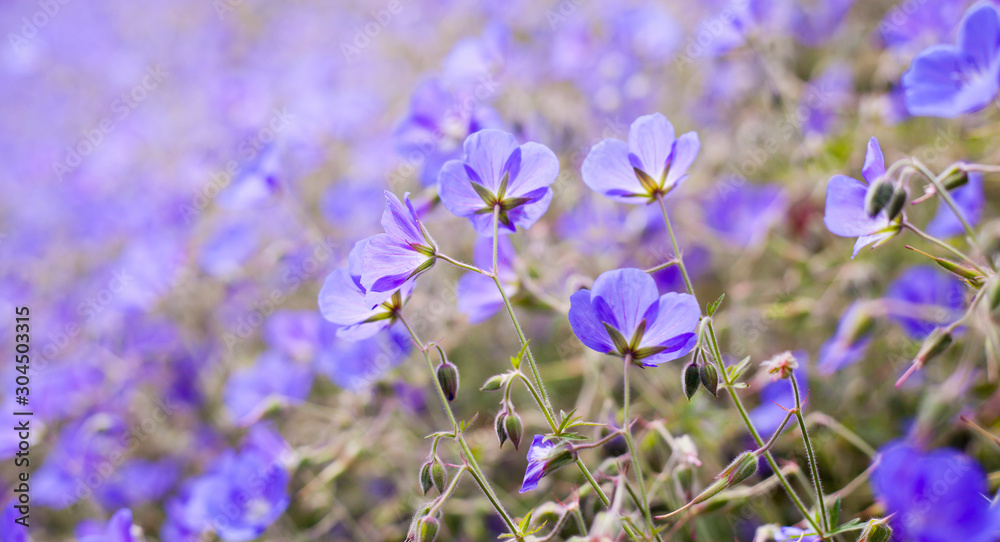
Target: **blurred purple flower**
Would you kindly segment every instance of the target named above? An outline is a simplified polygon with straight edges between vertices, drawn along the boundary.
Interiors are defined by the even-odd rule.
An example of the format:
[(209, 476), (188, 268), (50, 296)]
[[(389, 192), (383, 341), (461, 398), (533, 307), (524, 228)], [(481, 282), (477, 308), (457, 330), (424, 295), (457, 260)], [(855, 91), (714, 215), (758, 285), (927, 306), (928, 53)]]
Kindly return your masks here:
[[(169, 459), (157, 461), (150, 461), (139, 459), (130, 459), (121, 464), (95, 491), (99, 501), (105, 509), (132, 507), (158, 501), (170, 491), (178, 480), (181, 473), (181, 467), (176, 461)], [(141, 480), (142, 484), (137, 484), (135, 480)]]
[[(982, 172), (968, 172), (968, 183), (951, 191), (952, 198), (970, 226), (976, 226), (982, 218), (985, 201)], [(940, 201), (935, 215), (927, 225), (925, 231), (934, 237), (951, 237), (965, 234), (964, 226), (954, 212), (945, 202)]]
[(256, 422), (272, 407), (300, 403), (308, 396), (314, 375), (309, 367), (286, 358), (283, 354), (275, 351), (266, 351), (260, 355), (252, 366), (236, 370), (229, 378), (223, 392), (223, 400), (232, 419), (240, 426), (248, 426)]
[(831, 374), (860, 360), (865, 354), (872, 338), (871, 326), (873, 322), (863, 301), (858, 301), (851, 304), (841, 317), (834, 335), (821, 346), (818, 355), (818, 367), (821, 374)]
[(996, 97), (1000, 86), (1000, 16), (995, 5), (988, 2), (980, 2), (969, 9), (963, 18), (956, 45), (936, 45), (924, 50), (913, 61), (910, 68), (901, 78), (906, 92), (906, 103), (910, 114), (917, 116), (930, 116), (951, 118), (983, 109)]
[(898, 233), (900, 228), (898, 219), (890, 221), (885, 210), (880, 211), (874, 218), (869, 217), (865, 209), (865, 200), (869, 185), (885, 175), (886, 171), (882, 152), (876, 138), (872, 137), (868, 144), (862, 175), (866, 182), (842, 175), (835, 175), (830, 179), (827, 188), (824, 222), (828, 230), (838, 236), (858, 238), (853, 249), (852, 260), (864, 246), (873, 245), (876, 247)]
[[(469, 322), (475, 324), (483, 322), (493, 316), (504, 304), (503, 298), (492, 278), (475, 272), (467, 272), (458, 281), (456, 289), (458, 311), (468, 316)], [(519, 280), (514, 268), (516, 254), (509, 238), (505, 236), (498, 238), (497, 253), (498, 277), (509, 299), (519, 291)], [(473, 254), (473, 262), (476, 267), (487, 270), (492, 267), (492, 255), (493, 239), (489, 237), (479, 237), (476, 241)]]
[(465, 159), (448, 161), (442, 168), (439, 178), (440, 197), (444, 206), (455, 215), (469, 219), (480, 236), (493, 237), (493, 214), (496, 207), (500, 208), (498, 230), (502, 233), (513, 233), (519, 227), (528, 229), (547, 211), (553, 193), (550, 186), (559, 174), (559, 162), (554, 153), (543, 145), (531, 141), (519, 146), (514, 135), (498, 130), (490, 129), (471, 134), (464, 143)]
[(965, 288), (962, 282), (953, 276), (929, 265), (919, 265), (906, 270), (888, 286), (886, 297), (890, 300), (895, 300), (908, 304), (920, 306), (923, 311), (933, 311), (933, 315), (926, 315), (919, 312), (915, 307), (903, 306), (896, 309), (889, 307), (890, 317), (901, 325), (908, 336), (917, 340), (925, 338), (938, 326), (950, 323), (960, 316), (961, 309), (965, 303)]
[(342, 338), (355, 341), (369, 338), (396, 321), (399, 312), (409, 297), (413, 286), (412, 281), (407, 281), (387, 299), (373, 306), (367, 298), (367, 291), (361, 284), (363, 272), (363, 260), (367, 245), (372, 238), (368, 238), (357, 242), (350, 252), (348, 259), (348, 267), (336, 269), (328, 275), (320, 292), (318, 300), (320, 311), (327, 320), (341, 326), (336, 333)]
[(640, 269), (626, 268), (606, 272), (600, 275), (594, 283), (592, 290), (580, 290), (572, 295), (569, 319), (575, 334), (587, 346), (596, 351), (621, 357), (630, 356), (632, 360), (646, 366), (654, 366), (682, 357), (692, 350), (696, 342), (695, 330), (700, 318), (700, 311), (693, 296), (671, 292), (660, 296), (653, 278)]
[(279, 153), (279, 146), (275, 143), (271, 143), (259, 151), (253, 150), (254, 156), (250, 162), (235, 174), (234, 178), (216, 198), (217, 203), (224, 208), (234, 210), (253, 210), (268, 206), (274, 202), (273, 197), (281, 188), (281, 183)]
[(224, 279), (238, 274), (244, 265), (255, 253), (260, 241), (260, 237), (253, 223), (242, 221), (230, 221), (219, 225), (214, 231), (200, 251), (198, 261), (199, 265), (204, 272), (214, 277)]
[(665, 196), (686, 180), (688, 169), (699, 152), (700, 143), (696, 132), (689, 132), (676, 139), (672, 124), (660, 112), (637, 118), (631, 125), (627, 143), (617, 139), (606, 139), (592, 147), (582, 166), (582, 178), (589, 188), (618, 202), (635, 204), (648, 203), (661, 196)]
[(813, 531), (808, 531), (795, 527), (781, 527), (774, 537), (774, 542), (821, 542), (820, 538), (814, 535)]
[(893, 441), (879, 450), (879, 462), (874, 471), (871, 484), (877, 497), (884, 503), (888, 513), (893, 514), (892, 525), (899, 539), (920, 542), (958, 541), (967, 542), (993, 542), (1000, 536), (1000, 508), (991, 505), (986, 475), (980, 466), (971, 458), (955, 450), (943, 449), (926, 452), (905, 441)]
[(744, 183), (737, 183), (732, 180), (720, 183), (703, 205), (706, 225), (724, 241), (741, 248), (754, 247), (763, 242), (770, 228), (780, 222), (787, 212), (788, 204), (787, 197), (778, 185), (752, 185)]
[(793, 34), (800, 43), (814, 47), (823, 45), (837, 32), (855, 0), (825, 0), (821, 2), (791, 2), (790, 22)]
[[(0, 539), (4, 542), (30, 542), (31, 540), (28, 528), (15, 521), (24, 515), (14, 507), (19, 505), (16, 497), (5, 506), (0, 514)], [(31, 524), (30, 513), (30, 504), (28, 509), (29, 517), (25, 520), (29, 525)]]
[(320, 321), (315, 311), (309, 310), (296, 311), (292, 310), (278, 310), (267, 319), (263, 333), (265, 341), (270, 347), (283, 352), (294, 359), (303, 361), (312, 359), (316, 349), (319, 337)]
[(398, 326), (392, 326), (385, 332), (361, 341), (349, 341), (341, 339), (336, 335), (336, 326), (324, 325), (321, 331), (320, 347), (314, 362), (314, 368), (325, 375), (335, 384), (345, 389), (356, 392), (364, 390), (390, 370), (402, 362), (409, 350), (412, 344), (408, 334)]
[(382, 219), (382, 225), (385, 232), (369, 238), (363, 250), (360, 287), (364, 289), (364, 299), (372, 308), (389, 298), (406, 283), (433, 266), (435, 261), (436, 245), (424, 228), (409, 198), (409, 194), (404, 194), (405, 205), (393, 193), (385, 191), (386, 204)]
[(138, 542), (144, 539), (141, 535), (133, 532), (133, 514), (128, 508), (122, 508), (111, 517), (106, 524), (93, 520), (85, 520), (78, 524), (75, 530), (75, 535), (78, 542)]

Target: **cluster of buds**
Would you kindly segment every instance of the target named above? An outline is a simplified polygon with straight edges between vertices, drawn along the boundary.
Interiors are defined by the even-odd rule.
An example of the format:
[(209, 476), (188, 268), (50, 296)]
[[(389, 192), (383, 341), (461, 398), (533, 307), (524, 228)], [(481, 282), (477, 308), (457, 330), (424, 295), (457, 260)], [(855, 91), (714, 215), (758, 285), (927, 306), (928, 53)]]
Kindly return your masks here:
[(503, 408), (495, 419), (495, 428), (501, 448), (506, 440), (510, 440), (517, 450), (521, 441), (523, 432), (523, 425), (520, 417), (516, 412), (512, 404), (504, 401)]
[(719, 379), (717, 370), (713, 364), (707, 362), (703, 363), (698, 363), (697, 356), (690, 363), (686, 365), (682, 371), (682, 390), (690, 402), (700, 386), (704, 386), (713, 396), (718, 397), (718, 385)]
[(448, 477), (446, 469), (439, 457), (435, 454), (426, 462), (421, 467), (419, 478), (422, 491), (425, 496), (432, 486), (437, 489), (439, 493), (443, 493), (446, 488)]
[(871, 184), (866, 194), (865, 203), (865, 212), (872, 219), (884, 210), (888, 219), (891, 220), (895, 219), (902, 211), (908, 198), (908, 194), (905, 186), (897, 186), (890, 180), (883, 177)]

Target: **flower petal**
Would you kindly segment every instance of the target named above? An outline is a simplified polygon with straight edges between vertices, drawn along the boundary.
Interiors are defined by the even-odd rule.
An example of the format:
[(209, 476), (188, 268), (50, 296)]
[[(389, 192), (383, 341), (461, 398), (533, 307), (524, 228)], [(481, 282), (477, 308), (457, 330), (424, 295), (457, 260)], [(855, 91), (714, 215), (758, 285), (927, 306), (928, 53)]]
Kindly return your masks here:
[(400, 246), (388, 234), (379, 234), (371, 238), (365, 248), (363, 258), (362, 286), (366, 289), (365, 301), (373, 307), (390, 297), (394, 291), (400, 288), (420, 266), (426, 263), (430, 258), (413, 250), (409, 247)]
[(856, 179), (842, 175), (835, 175), (828, 183), (825, 207), (824, 223), (829, 231), (839, 236), (846, 237), (856, 237), (870, 234), (887, 225), (888, 221), (881, 215), (874, 218), (869, 218), (864, 209), (868, 185)]
[(671, 160), (665, 183), (666, 187), (670, 188), (678, 186), (683, 183), (687, 175), (688, 170), (700, 151), (700, 141), (696, 132), (688, 132), (679, 137), (674, 144)]
[(869, 184), (873, 183), (879, 178), (885, 175), (884, 157), (879, 144), (876, 138), (872, 137), (868, 144), (864, 164), (862, 168), (862, 173), (863, 177)]
[(550, 186), (555, 180), (559, 173), (559, 161), (555, 154), (546, 146), (531, 141), (521, 146), (521, 159), (519, 172), (516, 177), (510, 179), (506, 197), (522, 197), (535, 190)]
[(645, 204), (648, 200), (642, 197), (631, 196), (627, 194), (641, 194), (645, 192), (636, 176), (628, 157), (629, 151), (628, 146), (625, 142), (615, 139), (606, 139), (592, 147), (581, 168), (581, 172), (584, 183), (592, 190), (620, 203)]
[(614, 351), (614, 345), (604, 326), (592, 304), (592, 293), (587, 290), (580, 290), (571, 295), (571, 305), (569, 313), (570, 324), (577, 337), (588, 347), (598, 352), (607, 353)]
[(665, 116), (659, 113), (655, 113), (637, 118), (630, 127), (628, 139), (628, 148), (630, 153), (637, 157), (642, 166), (641, 169), (657, 182), (661, 179), (672, 151), (675, 138), (675, 134), (673, 126)]
[[(648, 309), (660, 300), (654, 279), (642, 270), (631, 268), (624, 268), (606, 272), (600, 275), (594, 283), (592, 291), (593, 304), (595, 308), (606, 305), (611, 314), (601, 320), (617, 328), (627, 339), (631, 337)], [(614, 318), (614, 322), (608, 321), (608, 318)]]
[[(701, 316), (700, 309), (695, 298), (690, 294), (670, 292), (661, 296), (658, 302), (658, 308), (652, 321), (647, 321), (647, 327), (639, 347), (665, 346), (679, 336), (695, 333)], [(671, 352), (665, 351), (642, 361), (655, 360), (659, 363), (679, 358), (690, 352), (696, 341), (689, 340)]]
[(442, 204), (453, 214), (460, 217), (470, 217), (480, 210), (486, 208), (484, 201), (473, 188), (466, 168), (466, 164), (460, 160), (452, 160), (445, 163), (442, 167), (438, 177), (439, 193)]
[(464, 145), (465, 161), (479, 176), (485, 187), (495, 194), (498, 189), (504, 171), (504, 167), (512, 153), (519, 147), (515, 136), (501, 130), (493, 129), (487, 129), (472, 134), (466, 139)]

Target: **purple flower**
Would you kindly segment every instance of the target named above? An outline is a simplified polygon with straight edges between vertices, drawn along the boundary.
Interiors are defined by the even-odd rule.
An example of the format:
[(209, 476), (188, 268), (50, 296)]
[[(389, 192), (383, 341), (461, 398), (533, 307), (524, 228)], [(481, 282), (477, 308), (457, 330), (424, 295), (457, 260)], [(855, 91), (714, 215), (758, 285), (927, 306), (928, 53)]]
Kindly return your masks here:
[(453, 160), (445, 163), (439, 176), (440, 198), (445, 207), (456, 216), (468, 218), (481, 236), (493, 237), (493, 210), (499, 206), (499, 232), (514, 233), (518, 227), (529, 228), (546, 212), (552, 197), (551, 185), (559, 173), (559, 162), (553, 152), (543, 145), (531, 142), (519, 146), (514, 136), (501, 130), (489, 129), (471, 134), (464, 142), (464, 160)]
[(519, 493), (524, 493), (537, 488), (539, 481), (545, 476), (563, 466), (576, 460), (576, 454), (568, 443), (549, 439), (542, 435), (535, 434), (527, 454), (528, 463)]
[[(956, 205), (971, 226), (977, 225), (981, 219), (985, 201), (983, 187), (983, 177), (981, 172), (968, 172), (968, 183), (951, 191), (951, 195)], [(940, 201), (935, 215), (927, 225), (925, 231), (934, 237), (951, 237), (965, 234), (964, 226), (951, 208), (945, 202)]]
[(902, 77), (907, 107), (910, 114), (918, 116), (954, 117), (982, 109), (996, 97), (1000, 86), (1000, 16), (995, 6), (987, 2), (980, 2), (967, 11), (962, 21), (957, 43), (953, 45), (936, 45), (924, 50), (913, 61), (910, 68)]
[(287, 488), (289, 476), (286, 466), (292, 456), (287, 443), (267, 425), (254, 425), (250, 430), (239, 453), (228, 450), (212, 464), (206, 473), (189, 481), (182, 490), (179, 496), (167, 503), (168, 518), (160, 535), (165, 541), (188, 540), (207, 531), (213, 531), (224, 541), (240, 542), (258, 538), (283, 513), (289, 502)]
[(92, 520), (85, 520), (76, 526), (75, 535), (78, 542), (132, 542), (144, 539), (141, 535), (133, 537), (133, 514), (128, 508), (122, 508), (111, 517), (106, 524)]
[(361, 391), (369, 387), (386, 373), (403, 361), (412, 343), (408, 334), (399, 325), (388, 328), (387, 333), (382, 333), (361, 341), (349, 341), (338, 338), (334, 326), (326, 325), (321, 331), (320, 345), (313, 368), (329, 377), (334, 384), (352, 391)]
[(900, 219), (890, 220), (885, 209), (881, 211), (874, 217), (869, 217), (865, 209), (865, 200), (869, 185), (885, 175), (886, 171), (882, 152), (876, 138), (872, 137), (868, 144), (862, 175), (866, 182), (842, 175), (836, 175), (830, 179), (827, 189), (824, 222), (828, 230), (838, 236), (858, 238), (853, 250), (852, 260), (861, 249), (869, 245), (879, 246), (900, 231)]
[(900, 324), (908, 336), (914, 339), (923, 339), (940, 324), (947, 324), (957, 319), (965, 301), (965, 288), (960, 280), (929, 265), (922, 265), (908, 269), (890, 284), (887, 291), (887, 298), (907, 304), (898, 308), (889, 306), (889, 313), (892, 319)]
[(647, 203), (667, 194), (687, 178), (687, 171), (700, 150), (700, 143), (696, 132), (689, 132), (676, 139), (672, 124), (660, 112), (637, 118), (631, 125), (627, 143), (617, 139), (606, 139), (593, 147), (583, 163), (581, 176), (589, 188), (616, 201), (634, 204)]
[[(490, 277), (474, 272), (467, 272), (459, 280), (456, 287), (457, 304), (459, 312), (467, 315), (470, 323), (480, 323), (492, 317), (504, 304), (503, 297)], [(519, 280), (513, 266), (517, 255), (508, 237), (499, 237), (497, 249), (498, 277), (507, 296), (511, 297), (519, 291)], [(489, 269), (492, 265), (492, 252), (493, 238), (479, 236), (474, 247), (473, 264), (482, 269)]]
[(626, 268), (606, 272), (600, 275), (594, 283), (592, 290), (580, 290), (572, 295), (569, 319), (575, 334), (587, 347), (600, 352), (622, 357), (629, 357), (645, 366), (654, 366), (682, 357), (692, 350), (696, 342), (695, 330), (700, 318), (700, 311), (694, 296), (670, 292), (660, 296), (654, 279), (640, 269)]
[(337, 334), (342, 338), (355, 341), (369, 338), (396, 321), (399, 312), (412, 291), (413, 281), (406, 281), (386, 299), (373, 306), (368, 298), (366, 289), (362, 284), (364, 268), (363, 263), (367, 245), (374, 237), (358, 241), (350, 252), (348, 259), (348, 267), (336, 269), (328, 275), (319, 294), (318, 303), (321, 312), (328, 321), (343, 326), (338, 329)]
[(312, 384), (313, 376), (311, 369), (307, 366), (285, 358), (283, 354), (273, 351), (267, 351), (260, 355), (253, 366), (237, 370), (229, 377), (223, 395), (225, 404), (232, 418), (239, 426), (247, 426), (257, 422), (271, 407), (301, 403), (308, 395)]
[(713, 194), (704, 204), (705, 224), (723, 240), (738, 247), (744, 248), (757, 246), (763, 241), (769, 229), (780, 221), (784, 217), (788, 207), (787, 197), (777, 185), (750, 185), (731, 179), (719, 184)]
[(265, 325), (263, 334), (266, 343), (271, 347), (284, 353), (297, 360), (310, 360), (313, 356), (319, 338), (320, 321), (315, 311), (309, 310), (296, 311), (292, 310), (279, 310), (269, 317)]
[[(7, 542), (31, 542), (28, 527), (16, 522), (25, 515), (14, 507), (19, 506), (18, 500), (14, 498), (5, 506), (0, 514), (0, 540)], [(29, 517), (23, 520), (31, 525), (30, 513)]]
[(888, 513), (895, 514), (892, 524), (899, 539), (920, 542), (958, 541), (967, 542), (993, 542), (1000, 534), (1000, 508), (992, 506), (987, 494), (988, 488), (985, 472), (973, 459), (955, 450), (943, 449), (926, 452), (906, 442), (894, 441), (880, 449), (879, 462), (873, 474), (871, 484), (877, 497), (884, 502)]
[(820, 373), (826, 375), (834, 373), (847, 366), (855, 363), (863, 357), (871, 341), (873, 320), (863, 302), (859, 301), (849, 306), (840, 319), (835, 334), (822, 345), (818, 354), (818, 365)]
[(370, 237), (363, 251), (360, 285), (365, 291), (365, 302), (374, 307), (388, 299), (405, 284), (424, 271), (432, 267), (435, 261), (436, 245), (424, 228), (409, 198), (409, 194), (404, 194), (405, 206), (393, 193), (385, 191), (386, 204), (382, 219), (382, 225), (385, 233)]

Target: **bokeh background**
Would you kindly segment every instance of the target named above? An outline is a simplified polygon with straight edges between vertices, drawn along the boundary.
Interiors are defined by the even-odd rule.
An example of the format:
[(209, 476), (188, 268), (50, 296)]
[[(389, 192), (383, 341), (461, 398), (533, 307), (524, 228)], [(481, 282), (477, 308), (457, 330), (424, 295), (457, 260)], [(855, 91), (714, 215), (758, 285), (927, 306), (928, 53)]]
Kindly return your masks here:
[[(623, 139), (635, 117), (661, 111), (682, 132), (697, 130), (703, 147), (687, 182), (668, 202), (703, 302), (727, 293), (719, 324), (726, 354), (760, 361), (784, 350), (803, 351), (810, 367), (851, 301), (884, 296), (887, 284), (922, 259), (896, 242), (850, 261), (851, 241), (835, 238), (822, 225), (825, 182), (836, 172), (858, 176), (868, 138), (878, 136), (889, 161), (912, 154), (939, 170), (959, 158), (997, 163), (997, 108), (960, 120), (910, 119), (902, 105), (899, 80), (914, 54), (929, 44), (953, 41), (966, 1), (819, 1), (596, 2), (592, 0), (475, 2), (396, 0), (315, 2), (43, 0), (5, 3), (0, 12), (7, 43), (0, 45), (0, 184), (0, 306), (3, 352), (13, 352), (13, 306), (29, 306), (32, 314), (32, 540), (71, 540), (83, 520), (106, 521), (118, 508), (130, 508), (148, 540), (207, 540), (176, 526), (195, 524), (191, 490), (250, 442), (281, 436), (283, 466), (252, 519), (266, 540), (402, 540), (421, 501), (417, 473), (428, 452), (427, 434), (447, 427), (419, 356), (396, 329), (360, 344), (343, 341), (317, 311), (317, 296), (327, 273), (343, 265), (353, 242), (378, 232), (385, 191), (412, 193), (443, 250), (470, 261), (475, 235), (470, 225), (435, 204), (433, 185), (441, 162), (458, 156), (469, 131), (493, 126), (554, 149), (562, 164), (551, 209), (535, 227), (514, 237), (520, 276), (519, 309), (557, 407), (608, 422), (620, 403), (620, 366), (584, 348), (572, 334), (564, 312), (570, 294), (607, 269), (656, 266), (672, 254), (656, 208), (618, 206), (589, 192), (580, 180), (580, 165), (592, 145), (608, 136)], [(876, 448), (923, 423), (937, 444), (961, 447), (990, 470), (1000, 469), (995, 446), (954, 420), (964, 412), (988, 427), (1000, 418), (994, 375), (956, 382), (952, 372), (963, 360), (986, 372), (981, 342), (958, 347), (899, 392), (891, 387), (920, 344), (885, 318), (862, 361), (831, 376), (810, 370), (809, 409), (836, 420)], [(518, 496), (525, 451), (497, 447), (492, 423), (498, 397), (475, 391), (490, 375), (503, 371), (519, 344), (504, 313), (475, 325), (457, 307), (457, 270), (441, 264), (422, 279), (407, 309), (422, 336), (444, 344), (463, 377), (455, 412), (474, 421), (467, 435), (515, 516), (570, 493), (578, 473), (561, 471), (543, 491)], [(645, 371), (635, 383), (634, 412), (692, 440), (704, 465), (694, 475), (704, 483), (751, 442), (729, 403), (702, 393), (689, 403), (680, 392), (679, 363)], [(750, 540), (758, 524), (798, 522), (795, 511), (778, 490), (696, 521), (698, 540)], [(445, 540), (492, 540), (503, 528), (473, 484), (463, 484), (445, 510)], [(815, 433), (825, 482), (832, 491), (867, 470), (871, 458), (835, 433), (820, 427)], [(4, 503), (13, 496), (15, 436), (0, 432)], [(879, 510), (866, 483), (844, 500), (845, 516)], [(3, 420), (12, 410), (14, 369), (3, 354)], [(529, 435), (544, 423), (527, 396), (516, 398)], [(671, 455), (653, 433), (642, 441), (652, 464), (666, 464)], [(987, 182), (984, 228), (996, 230), (997, 183)], [(791, 436), (778, 442), (777, 454), (805, 465), (800, 445)], [(662, 292), (684, 288), (674, 270), (656, 275)], [(667, 498), (682, 504), (684, 494), (665, 481)], [(597, 465), (613, 450), (598, 449), (584, 457)], [(234, 473), (216, 492), (239, 492)], [(757, 405), (764, 378), (744, 394)], [(930, 219), (934, 208), (912, 210), (916, 221)]]

